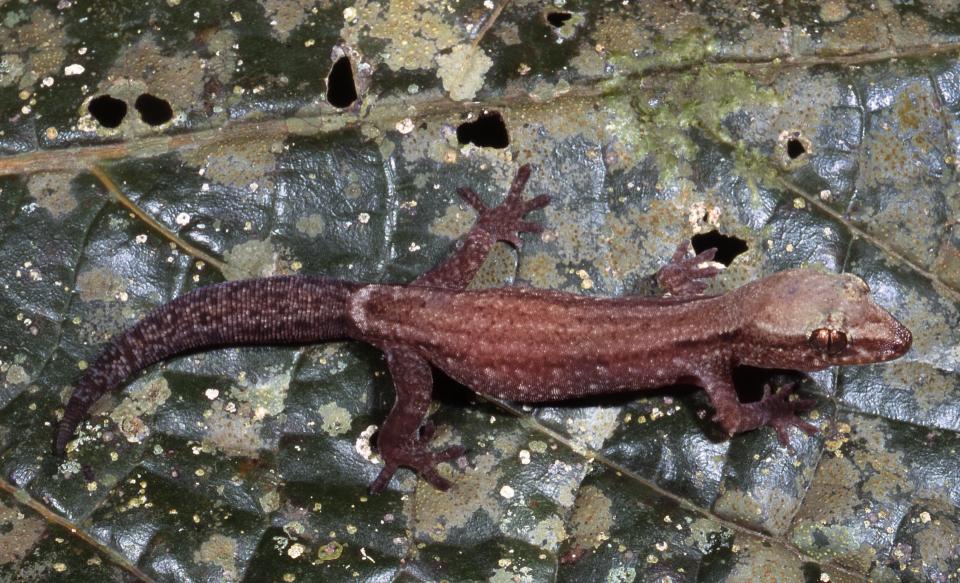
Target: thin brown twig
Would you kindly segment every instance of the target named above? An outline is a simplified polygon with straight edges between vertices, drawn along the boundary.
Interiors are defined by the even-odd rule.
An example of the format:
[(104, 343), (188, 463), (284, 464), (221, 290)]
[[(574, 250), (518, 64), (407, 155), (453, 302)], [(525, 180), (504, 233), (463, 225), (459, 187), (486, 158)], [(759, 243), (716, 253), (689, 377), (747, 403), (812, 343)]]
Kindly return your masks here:
[(479, 44), (498, 18), (503, 10), (510, 2), (510, 0), (502, 0), (502, 2), (496, 6), (481, 27), (474, 39), (471, 45), (474, 49), (478, 47)]
[(39, 515), (49, 523), (59, 526), (91, 547), (108, 557), (114, 563), (141, 581), (148, 583), (152, 583), (153, 579), (125, 557), (114, 549), (104, 545), (71, 521), (53, 511), (42, 503), (31, 496), (24, 490), (0, 478), (0, 491), (6, 492), (18, 502)]
[(189, 255), (205, 262), (223, 273), (225, 263), (183, 240), (141, 209), (123, 193), (109, 175), (97, 165), (90, 166), (90, 171), (103, 185), (117, 202), (146, 224), (153, 230), (185, 251)]

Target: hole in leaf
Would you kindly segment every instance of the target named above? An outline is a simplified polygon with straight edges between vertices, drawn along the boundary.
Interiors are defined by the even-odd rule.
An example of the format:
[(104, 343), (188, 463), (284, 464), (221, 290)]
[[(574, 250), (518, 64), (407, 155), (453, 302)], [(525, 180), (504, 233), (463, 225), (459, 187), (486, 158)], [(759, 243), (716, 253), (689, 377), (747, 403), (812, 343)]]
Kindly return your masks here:
[(800, 139), (796, 138), (790, 138), (786, 144), (786, 148), (787, 154), (790, 159), (796, 159), (806, 153), (806, 149)]
[(762, 398), (764, 386), (770, 386), (772, 392), (776, 392), (779, 388), (799, 379), (797, 372), (784, 369), (764, 369), (745, 365), (733, 367), (732, 380), (736, 391), (742, 402), (756, 402)]
[(108, 128), (116, 128), (121, 124), (126, 115), (128, 108), (125, 102), (105, 94), (94, 98), (88, 104), (88, 111), (95, 120), (101, 125)]
[(134, 104), (142, 120), (146, 123), (152, 126), (158, 126), (171, 120), (173, 116), (173, 111), (170, 102), (147, 93), (144, 93), (139, 96)]
[(748, 247), (745, 241), (736, 237), (724, 235), (717, 230), (714, 230), (707, 233), (703, 233), (695, 235), (690, 239), (695, 252), (699, 253), (711, 248), (717, 248), (717, 252), (714, 260), (725, 265), (729, 266), (735, 257), (747, 251)]
[(572, 14), (568, 12), (550, 12), (546, 14), (546, 19), (549, 24), (556, 28), (559, 28), (563, 26), (563, 24), (572, 18)]
[(477, 120), (460, 124), (457, 128), (457, 139), (460, 144), (471, 143), (479, 147), (506, 148), (509, 144), (509, 137), (505, 123), (500, 113), (496, 112), (482, 113)]
[(327, 78), (327, 99), (330, 104), (338, 108), (346, 108), (355, 102), (358, 97), (351, 64), (348, 57), (342, 56), (333, 65)]

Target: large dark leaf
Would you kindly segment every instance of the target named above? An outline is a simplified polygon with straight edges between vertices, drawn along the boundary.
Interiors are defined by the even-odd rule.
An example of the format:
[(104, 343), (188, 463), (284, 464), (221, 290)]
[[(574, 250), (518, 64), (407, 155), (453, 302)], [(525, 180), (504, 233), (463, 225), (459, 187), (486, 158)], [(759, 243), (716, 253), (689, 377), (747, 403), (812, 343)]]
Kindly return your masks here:
[[(960, 197), (957, 193), (960, 15), (950, 3), (503, 2), (328, 1), (7, 2), (0, 3), (0, 567), (6, 580), (371, 581), (832, 581), (949, 580), (960, 567), (960, 351)], [(406, 282), (438, 262), (474, 219), (454, 191), (465, 184), (497, 203), (519, 163), (535, 166), (530, 191), (555, 197), (541, 217), (548, 230), (518, 253), (498, 246), (477, 284), (522, 284), (611, 296), (650, 289), (650, 277), (684, 237), (732, 251), (746, 244), (712, 288), (717, 293), (783, 268), (815, 266), (862, 275), (876, 298), (914, 331), (914, 350), (892, 364), (828, 371), (803, 380), (802, 391), (817, 396), (818, 437), (793, 436), (794, 452), (781, 448), (769, 429), (723, 439), (701, 393), (680, 389), (533, 409), (476, 398), (447, 379), (437, 379), (438, 439), (468, 447), (467, 467), (444, 466), (456, 487), (441, 494), (403, 471), (389, 492), (371, 498), (365, 489), (379, 470), (368, 439), (393, 403), (389, 377), (379, 352), (358, 344), (219, 350), (170, 360), (99, 404), (65, 464), (51, 456), (52, 429), (70, 388), (107, 339), (157, 305), (205, 284), (278, 272), (320, 274), (373, 282)], [(745, 396), (798, 375), (747, 370), (737, 372)]]

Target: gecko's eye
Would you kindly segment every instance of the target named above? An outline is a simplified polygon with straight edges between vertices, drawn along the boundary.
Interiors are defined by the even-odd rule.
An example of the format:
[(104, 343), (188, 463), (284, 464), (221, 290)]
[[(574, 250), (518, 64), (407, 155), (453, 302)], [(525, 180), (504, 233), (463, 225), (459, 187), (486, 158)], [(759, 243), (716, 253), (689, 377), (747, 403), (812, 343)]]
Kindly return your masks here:
[(847, 337), (845, 333), (841, 331), (827, 328), (820, 328), (813, 331), (809, 339), (809, 343), (816, 349), (831, 355), (836, 355), (843, 351), (847, 345)]

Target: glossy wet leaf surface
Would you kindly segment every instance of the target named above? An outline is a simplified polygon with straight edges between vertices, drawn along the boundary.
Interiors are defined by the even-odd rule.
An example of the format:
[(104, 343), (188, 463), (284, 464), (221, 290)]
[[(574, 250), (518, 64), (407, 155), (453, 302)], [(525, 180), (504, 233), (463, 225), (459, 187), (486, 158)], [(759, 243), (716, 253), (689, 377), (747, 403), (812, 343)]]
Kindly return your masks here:
[[(321, 2), (281, 1), (96, 3), (0, 1), (0, 577), (12, 581), (601, 581), (938, 581), (957, 576), (960, 544), (960, 374), (960, 197), (957, 193), (960, 12), (950, 3), (743, 3)], [(50, 455), (53, 427), (70, 387), (106, 340), (152, 308), (199, 286), (230, 279), (285, 273), (320, 274), (372, 282), (406, 283), (442, 259), (475, 216), (453, 193), (466, 184), (494, 204), (521, 163), (535, 166), (528, 192), (552, 194), (542, 237), (527, 236), (522, 253), (498, 247), (476, 285), (522, 284), (603, 296), (650, 291), (652, 275), (682, 239), (713, 232), (747, 243), (710, 290), (719, 293), (771, 272), (805, 265), (858, 274), (915, 336), (912, 352), (892, 363), (801, 376), (782, 371), (739, 371), (737, 388), (756, 398), (763, 384), (802, 380), (801, 392), (820, 402), (809, 418), (822, 432), (814, 438), (793, 434), (794, 452), (782, 449), (769, 429), (723, 439), (702, 393), (683, 388), (537, 408), (480, 399), (448, 379), (437, 379), (437, 445), (463, 444), (470, 454), (441, 470), (456, 483), (449, 493), (436, 492), (404, 470), (387, 493), (372, 497), (365, 490), (380, 468), (368, 442), (394, 400), (385, 364), (376, 350), (358, 344), (217, 350), (170, 360), (99, 403), (65, 464)], [(115, 194), (90, 170), (96, 165), (118, 186)]]

